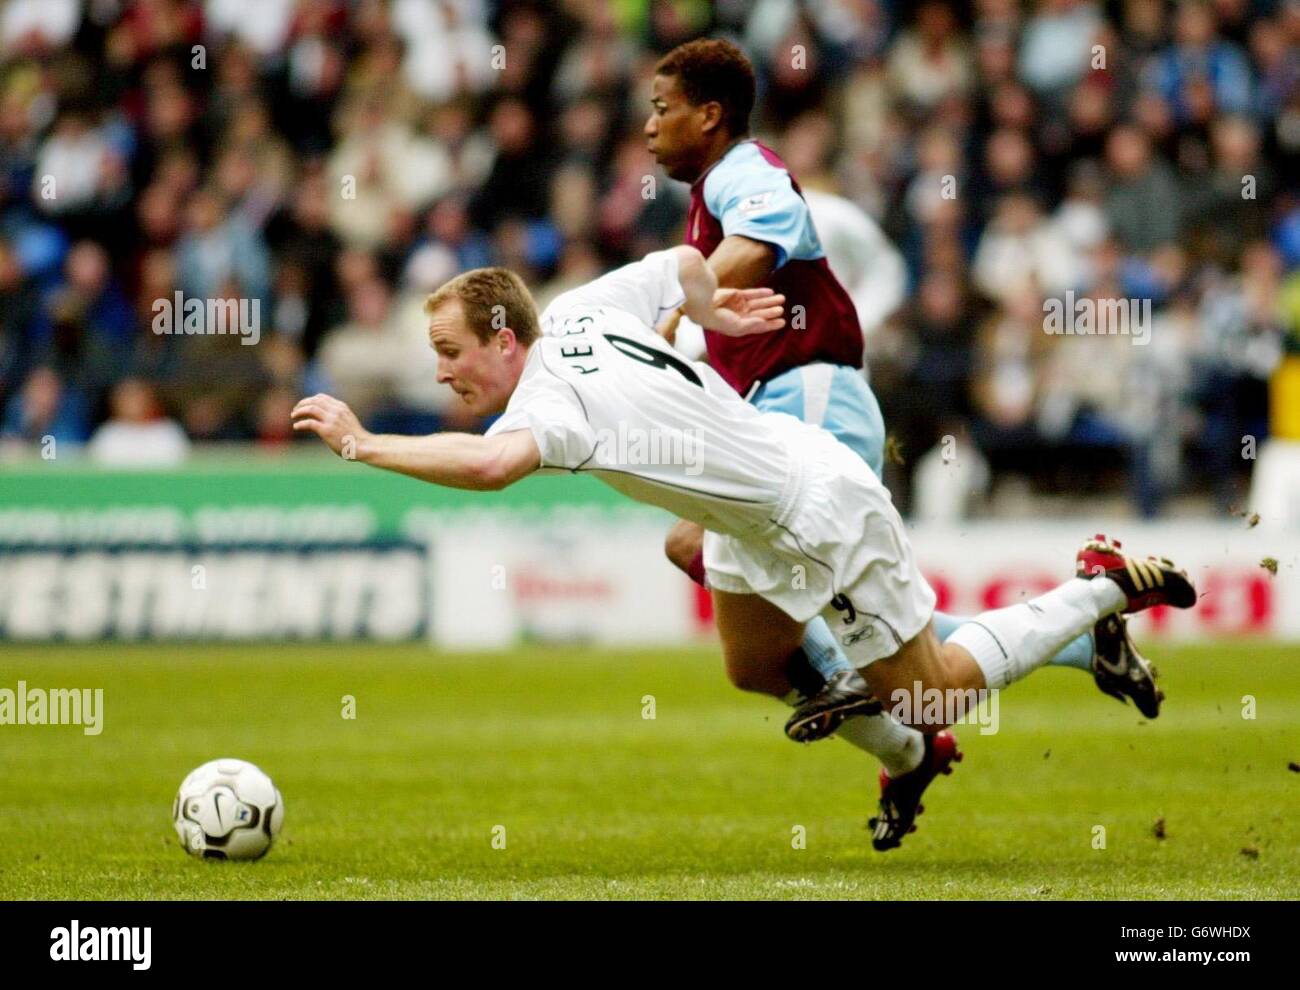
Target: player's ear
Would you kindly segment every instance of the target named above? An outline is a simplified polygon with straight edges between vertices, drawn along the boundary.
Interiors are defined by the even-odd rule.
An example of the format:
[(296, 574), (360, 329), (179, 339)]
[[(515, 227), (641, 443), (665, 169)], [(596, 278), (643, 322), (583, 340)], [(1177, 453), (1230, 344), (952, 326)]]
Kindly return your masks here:
[(702, 113), (702, 122), (701, 131), (705, 134), (711, 134), (721, 126), (723, 121), (723, 107), (718, 101), (707, 101), (699, 107)]
[(513, 330), (507, 326), (497, 331), (496, 336), (496, 342), (499, 352), (504, 356), (509, 356), (515, 349), (518, 345), (518, 340)]

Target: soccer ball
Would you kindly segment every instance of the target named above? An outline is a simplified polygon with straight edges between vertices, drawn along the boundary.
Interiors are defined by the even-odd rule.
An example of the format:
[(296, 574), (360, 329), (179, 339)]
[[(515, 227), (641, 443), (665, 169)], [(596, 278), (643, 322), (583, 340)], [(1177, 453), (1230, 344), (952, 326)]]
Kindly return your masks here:
[(283, 799), (270, 778), (252, 763), (236, 759), (219, 759), (204, 764), (189, 774), (181, 784), (173, 806), (173, 822), (183, 847), (193, 856), (208, 859), (244, 860), (260, 858), (268, 851), (280, 831), (284, 814)]

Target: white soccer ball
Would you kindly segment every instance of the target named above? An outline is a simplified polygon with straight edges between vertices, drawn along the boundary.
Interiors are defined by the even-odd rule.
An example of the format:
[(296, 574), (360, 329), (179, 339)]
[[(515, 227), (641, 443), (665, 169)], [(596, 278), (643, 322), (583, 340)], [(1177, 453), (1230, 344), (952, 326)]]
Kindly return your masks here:
[(260, 858), (269, 850), (283, 823), (284, 801), (270, 778), (252, 763), (236, 759), (219, 759), (203, 764), (188, 775), (181, 785), (173, 807), (173, 823), (186, 851), (199, 858), (241, 860)]

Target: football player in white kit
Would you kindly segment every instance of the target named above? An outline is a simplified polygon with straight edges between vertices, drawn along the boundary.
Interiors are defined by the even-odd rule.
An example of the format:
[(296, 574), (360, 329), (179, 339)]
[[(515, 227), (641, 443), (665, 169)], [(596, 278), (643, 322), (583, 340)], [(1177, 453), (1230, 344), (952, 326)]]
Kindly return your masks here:
[[(497, 491), (536, 471), (589, 473), (634, 499), (661, 507), (706, 529), (705, 562), (723, 644), (744, 633), (745, 602), (757, 593), (789, 616), (788, 627), (770, 632), (798, 650), (805, 621), (822, 614), (876, 698), (891, 701), (919, 692), (946, 691), (945, 717), (959, 718), (981, 689), (1000, 689), (1045, 664), (1059, 648), (1107, 616), (1162, 604), (1190, 608), (1197, 596), (1187, 576), (1166, 559), (1128, 557), (1099, 537), (1079, 551), (1077, 577), (1030, 601), (978, 614), (941, 643), (931, 624), (936, 596), (919, 570), (890, 494), (863, 461), (825, 430), (783, 413), (761, 411), (741, 399), (709, 366), (684, 360), (652, 328), (677, 306), (702, 327), (737, 336), (779, 329), (783, 298), (766, 289), (722, 289), (698, 249), (679, 247), (656, 253), (558, 297), (540, 317), (522, 280), (506, 269), (478, 269), (457, 277), (429, 297), (430, 339), (439, 356), (439, 380), (451, 386), (476, 415), (503, 413), (484, 436), (448, 433), (417, 437), (371, 434), (343, 402), (323, 394), (302, 399), (293, 410), (294, 429), (314, 432), (340, 455), (440, 485)], [(938, 732), (946, 723), (917, 719), (911, 723), (926, 733)], [(918, 698), (907, 710), (933, 714)]]

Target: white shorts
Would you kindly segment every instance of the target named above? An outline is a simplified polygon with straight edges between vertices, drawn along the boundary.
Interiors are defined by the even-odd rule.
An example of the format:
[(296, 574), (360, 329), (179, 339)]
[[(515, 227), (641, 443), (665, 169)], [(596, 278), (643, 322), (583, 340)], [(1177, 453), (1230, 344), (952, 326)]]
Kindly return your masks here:
[(784, 527), (775, 526), (761, 537), (740, 538), (705, 531), (704, 562), (710, 586), (724, 592), (758, 594), (801, 623), (821, 613), (855, 668), (892, 655), (930, 623), (937, 597), (920, 571), (889, 492), (855, 453), (822, 430), (801, 436), (798, 450), (804, 476), (796, 509)]

